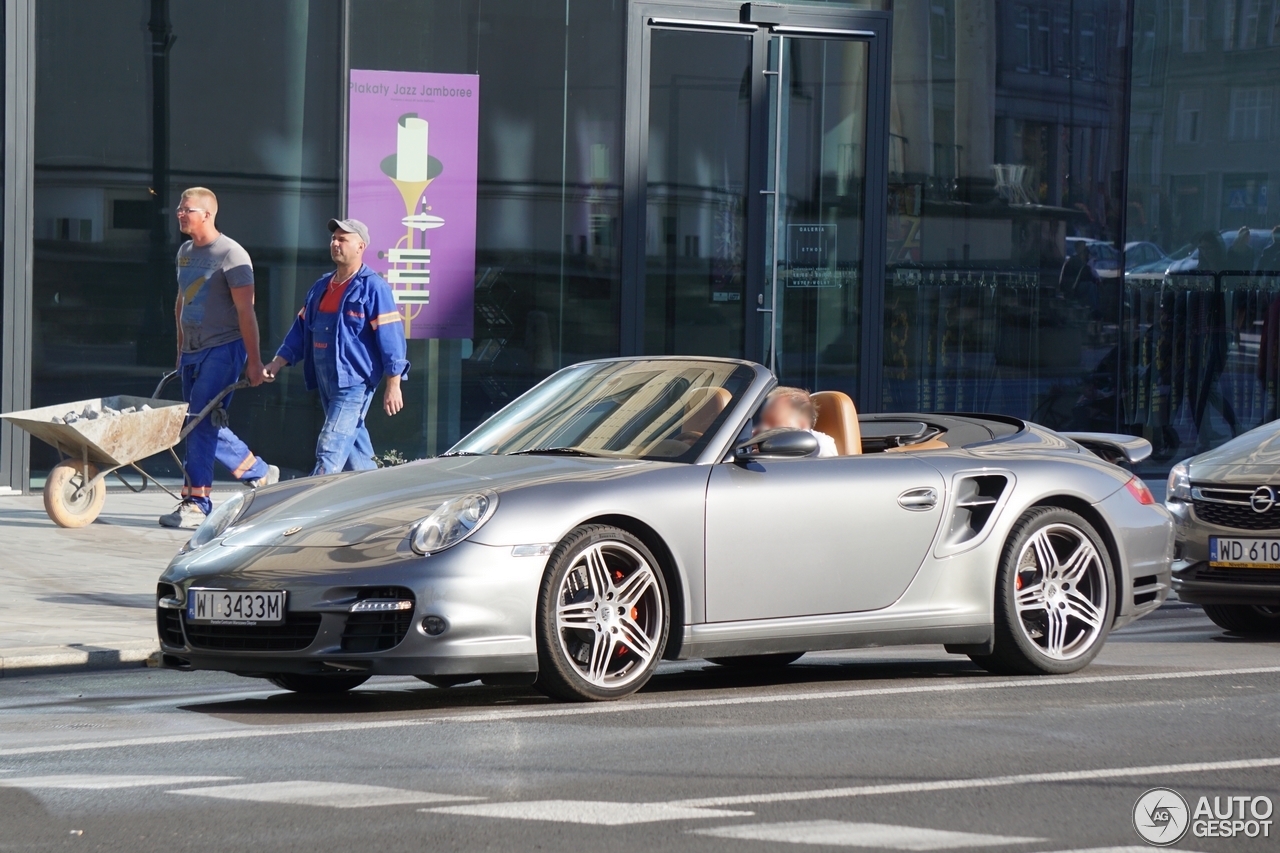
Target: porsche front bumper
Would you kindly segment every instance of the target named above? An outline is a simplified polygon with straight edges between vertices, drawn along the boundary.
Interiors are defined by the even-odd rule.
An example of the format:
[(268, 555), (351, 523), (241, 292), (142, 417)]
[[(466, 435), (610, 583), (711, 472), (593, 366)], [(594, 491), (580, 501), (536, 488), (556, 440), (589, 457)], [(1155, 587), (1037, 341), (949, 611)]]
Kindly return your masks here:
[[(210, 546), (197, 553), (179, 556), (161, 577), (157, 595), (157, 624), (161, 645), (161, 665), (172, 669), (229, 671), (241, 674), (364, 672), (373, 675), (531, 675), (536, 673), (535, 608), (546, 556), (513, 556), (513, 548), (464, 542), (440, 554), (422, 558), (396, 542), (373, 547), (309, 548)], [(211, 625), (192, 622), (181, 605), (191, 587), (233, 590), (285, 590), (287, 619), (283, 625)], [(362, 599), (407, 598), (412, 597), (413, 609), (390, 613), (352, 613), (353, 604)], [(422, 624), (428, 615), (443, 620), (444, 631), (433, 635)]]

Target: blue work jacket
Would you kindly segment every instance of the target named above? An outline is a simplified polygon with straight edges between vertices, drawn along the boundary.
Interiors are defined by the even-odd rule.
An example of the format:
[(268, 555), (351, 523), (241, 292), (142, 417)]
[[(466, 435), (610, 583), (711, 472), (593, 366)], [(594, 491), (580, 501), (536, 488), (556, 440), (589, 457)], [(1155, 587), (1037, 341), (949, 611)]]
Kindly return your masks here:
[[(383, 375), (407, 377), (410, 365), (406, 358), (406, 340), (403, 320), (388, 283), (367, 265), (363, 265), (347, 286), (339, 310), (339, 320), (336, 324), (335, 358), (340, 388), (360, 385), (377, 386)], [(311, 391), (317, 388), (313, 351), (314, 345), (312, 326), (319, 314), (319, 304), (335, 272), (322, 277), (310, 288), (305, 303), (276, 355), (290, 364), (303, 362), (306, 388)]]

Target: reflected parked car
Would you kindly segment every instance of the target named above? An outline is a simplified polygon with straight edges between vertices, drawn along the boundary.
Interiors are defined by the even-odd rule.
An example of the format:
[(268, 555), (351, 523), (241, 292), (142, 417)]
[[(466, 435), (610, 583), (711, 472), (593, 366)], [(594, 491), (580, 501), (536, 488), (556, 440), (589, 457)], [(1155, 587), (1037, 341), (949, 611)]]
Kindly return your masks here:
[[(1163, 270), (1135, 269), (1131, 272), (1165, 272), (1169, 274), (1199, 269), (1199, 251), (1194, 244), (1188, 244), (1172, 255)], [(1250, 228), (1250, 244), (1255, 256), (1271, 243), (1272, 233), (1270, 229)], [(1228, 229), (1220, 232), (1225, 249), (1229, 253), (1238, 236), (1238, 229)], [(1163, 262), (1157, 261), (1155, 267)]]
[(1280, 422), (1272, 422), (1246, 433), (1212, 450), (1186, 460), (1172, 468), (1168, 480), (1166, 506), (1177, 521), (1177, 540), (1173, 570), (1173, 587), (1181, 600), (1201, 604), (1209, 618), (1224, 629), (1240, 633), (1280, 636)]
[(1112, 244), (1106, 241), (1077, 237), (1066, 237), (1065, 256), (1069, 258), (1077, 251), (1076, 244), (1084, 243), (1088, 251), (1089, 265), (1099, 279), (1118, 278), (1120, 273), (1120, 256)]
[(1124, 259), (1126, 272), (1134, 271), (1139, 267), (1153, 267), (1168, 260), (1168, 256), (1154, 243), (1146, 241), (1134, 241), (1126, 244)]
[(164, 668), (231, 671), (302, 692), (339, 692), (379, 674), (415, 675), (440, 687), (467, 682), (532, 683), (556, 698), (586, 700), (618, 699), (644, 686), (660, 659), (702, 658), (743, 669), (785, 666), (810, 650), (937, 642), (994, 672), (1031, 674), (1072, 672), (1091, 662), (1112, 630), (1156, 609), (1167, 596), (1174, 524), (1143, 483), (1113, 460), (1135, 463), (1150, 453), (1150, 443), (1130, 436), (1057, 433), (1005, 415), (858, 414), (847, 394), (817, 393), (818, 429), (832, 437), (840, 456), (817, 459), (818, 439), (808, 430), (754, 431), (776, 377), (760, 364), (731, 359), (656, 357), (592, 361), (560, 370), (497, 413), (441, 457), (377, 470), (300, 479), (241, 494), (217, 507), (159, 579), (156, 613)]

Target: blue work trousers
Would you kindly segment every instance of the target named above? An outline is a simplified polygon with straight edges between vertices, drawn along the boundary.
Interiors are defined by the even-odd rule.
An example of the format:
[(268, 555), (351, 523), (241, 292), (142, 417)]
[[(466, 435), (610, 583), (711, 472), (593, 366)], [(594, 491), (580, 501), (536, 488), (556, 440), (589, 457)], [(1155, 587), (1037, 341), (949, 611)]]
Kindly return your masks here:
[(315, 475), (377, 468), (373, 458), (374, 450), (364, 422), (376, 388), (365, 383), (341, 388), (336, 361), (336, 314), (320, 314), (313, 329), (313, 343), (312, 356), (320, 399), (326, 420), (317, 441)]
[[(214, 424), (212, 412), (191, 431), (186, 440), (186, 481), (181, 494), (195, 503), (207, 514), (212, 508), (210, 497), (213, 480), (215, 459), (228, 469), (238, 480), (253, 480), (267, 473), (267, 463), (251, 452), (245, 443), (226, 426), (219, 427)], [(242, 339), (193, 353), (184, 353), (181, 361), (182, 397), (189, 405), (188, 419), (193, 418), (226, 387), (238, 381), (248, 358)], [(221, 408), (228, 408), (233, 395), (229, 395), (221, 401)]]

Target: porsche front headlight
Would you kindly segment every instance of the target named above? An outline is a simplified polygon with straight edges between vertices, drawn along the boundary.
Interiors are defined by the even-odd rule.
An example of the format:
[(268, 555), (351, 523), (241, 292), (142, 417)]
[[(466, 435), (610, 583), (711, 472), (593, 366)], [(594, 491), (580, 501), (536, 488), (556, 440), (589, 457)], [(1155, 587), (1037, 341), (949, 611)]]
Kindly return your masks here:
[(196, 530), (187, 544), (185, 550), (195, 550), (218, 538), (242, 516), (251, 503), (254, 495), (254, 491), (244, 491), (234, 495), (219, 505), (210, 513)]
[(1171, 469), (1167, 481), (1166, 500), (1178, 500), (1190, 503), (1192, 499), (1188, 465), (1184, 462), (1176, 465)]
[(417, 554), (430, 555), (442, 551), (464, 540), (487, 521), (492, 515), (497, 505), (497, 495), (491, 492), (483, 492), (449, 500), (442, 504), (430, 515), (415, 524), (410, 535), (411, 546)]

